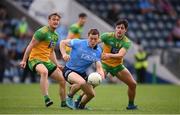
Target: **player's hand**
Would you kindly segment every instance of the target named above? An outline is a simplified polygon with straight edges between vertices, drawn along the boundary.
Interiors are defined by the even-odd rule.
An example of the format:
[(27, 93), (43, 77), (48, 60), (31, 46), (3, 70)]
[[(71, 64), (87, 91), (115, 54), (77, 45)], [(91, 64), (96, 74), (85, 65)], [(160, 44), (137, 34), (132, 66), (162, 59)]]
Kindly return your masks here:
[(63, 58), (66, 62), (67, 61), (70, 59), (70, 56), (66, 54), (64, 56), (63, 54)]
[(103, 60), (109, 59), (110, 57), (109, 53), (103, 53), (101, 57)]
[(103, 81), (105, 78), (105, 76), (103, 75), (101, 75)]
[(99, 73), (101, 76), (102, 80), (106, 79), (105, 78), (103, 73)]
[(64, 66), (60, 64), (58, 64), (57, 67), (62, 71), (64, 68)]
[(21, 61), (19, 65), (20, 65), (20, 67), (24, 69), (26, 66), (26, 61)]

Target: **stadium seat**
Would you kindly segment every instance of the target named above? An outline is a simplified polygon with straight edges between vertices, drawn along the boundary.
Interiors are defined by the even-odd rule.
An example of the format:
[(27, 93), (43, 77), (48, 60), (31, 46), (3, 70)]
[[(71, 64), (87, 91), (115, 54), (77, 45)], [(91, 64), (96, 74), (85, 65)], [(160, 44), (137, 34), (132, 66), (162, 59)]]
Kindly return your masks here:
[[(124, 18), (128, 19), (129, 23), (129, 27), (128, 32), (129, 37), (133, 40), (140, 39), (144, 39), (144, 41), (147, 41), (151, 39), (156, 40), (158, 39), (159, 42), (157, 43), (154, 41), (147, 42), (148, 45), (145, 46), (156, 47), (160, 47), (160, 48), (164, 46), (175, 46), (173, 45), (167, 45), (167, 38), (170, 33), (170, 32), (175, 24), (175, 19), (176, 21), (177, 17), (172, 17), (167, 14), (161, 14), (155, 13), (153, 14), (151, 19), (148, 19), (143, 15), (138, 12), (136, 7), (137, 5), (137, 1), (135, 0), (93, 0), (95, 1), (89, 0), (77, 0), (77, 1), (82, 4), (86, 2), (85, 7), (91, 10), (100, 17), (106, 21), (107, 13), (104, 13), (110, 8), (111, 4), (118, 4), (120, 7), (120, 12), (118, 17), (120, 18)], [(180, 2), (177, 0), (169, 0), (174, 8), (177, 12), (177, 14), (180, 14)], [(99, 10), (97, 10), (98, 7)]]

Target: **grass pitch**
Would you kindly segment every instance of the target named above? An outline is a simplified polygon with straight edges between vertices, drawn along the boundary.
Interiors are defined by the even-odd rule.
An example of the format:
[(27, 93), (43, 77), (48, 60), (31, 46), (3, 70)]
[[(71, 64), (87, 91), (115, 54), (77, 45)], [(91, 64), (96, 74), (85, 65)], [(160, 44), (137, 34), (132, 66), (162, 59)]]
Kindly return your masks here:
[(92, 111), (84, 110), (71, 110), (67, 108), (60, 108), (60, 101), (58, 95), (58, 84), (50, 84), (49, 91), (49, 96), (53, 99), (54, 103), (51, 107), (47, 108), (44, 105), (44, 101), (41, 95), (40, 91), (39, 84), (0, 84), (0, 114), (180, 114), (180, 86), (172, 85), (137, 85), (137, 92), (136, 101), (135, 101), (139, 108), (138, 110), (126, 110), (127, 102), (127, 87), (121, 84), (113, 85), (101, 85), (96, 88), (96, 96), (88, 105), (93, 109)]

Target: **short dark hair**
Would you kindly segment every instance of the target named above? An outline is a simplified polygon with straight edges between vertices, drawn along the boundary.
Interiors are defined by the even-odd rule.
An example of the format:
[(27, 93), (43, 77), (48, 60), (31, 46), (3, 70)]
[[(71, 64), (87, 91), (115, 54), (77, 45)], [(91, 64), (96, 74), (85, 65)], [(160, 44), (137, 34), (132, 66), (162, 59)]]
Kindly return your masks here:
[(82, 17), (87, 17), (87, 14), (85, 13), (80, 13), (79, 15), (79, 19), (80, 17), (84, 18)]
[(127, 30), (128, 26), (128, 21), (125, 19), (120, 19), (115, 23), (115, 27), (122, 24), (124, 25)]
[(99, 31), (96, 29), (90, 29), (88, 33), (88, 37), (91, 33), (91, 35), (98, 35), (99, 37)]
[(59, 13), (56, 12), (52, 13), (48, 16), (48, 20), (49, 19), (53, 16), (54, 16), (54, 15), (59, 17), (60, 19), (61, 17), (61, 15)]

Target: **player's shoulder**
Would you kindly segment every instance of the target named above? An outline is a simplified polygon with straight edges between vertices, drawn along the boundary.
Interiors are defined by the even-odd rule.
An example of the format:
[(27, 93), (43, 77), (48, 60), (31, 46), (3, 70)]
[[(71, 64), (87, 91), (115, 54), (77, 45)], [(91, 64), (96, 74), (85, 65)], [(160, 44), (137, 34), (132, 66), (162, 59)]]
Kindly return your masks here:
[(77, 44), (81, 44), (85, 41), (83, 40), (77, 39), (73, 39), (72, 38), (71, 43), (75, 44), (73, 43)]
[(72, 41), (83, 42), (85, 40), (77, 39), (79, 38), (75, 38), (70, 41)]
[(75, 28), (79, 27), (77, 23), (73, 23), (75, 24), (71, 24), (70, 28), (71, 26), (71, 28), (75, 27)]
[(38, 32), (45, 33), (49, 31), (47, 30), (49, 30), (47, 26), (44, 26), (40, 28), (36, 31)]
[(131, 41), (128, 36), (124, 35), (123, 41), (124, 40), (126, 42), (131, 42)]
[(88, 44), (88, 40), (86, 39), (78, 39), (80, 43), (81, 42), (83, 45), (87, 45)]
[(102, 36), (109, 37), (113, 37), (114, 36), (114, 32), (105, 32), (100, 35)]

